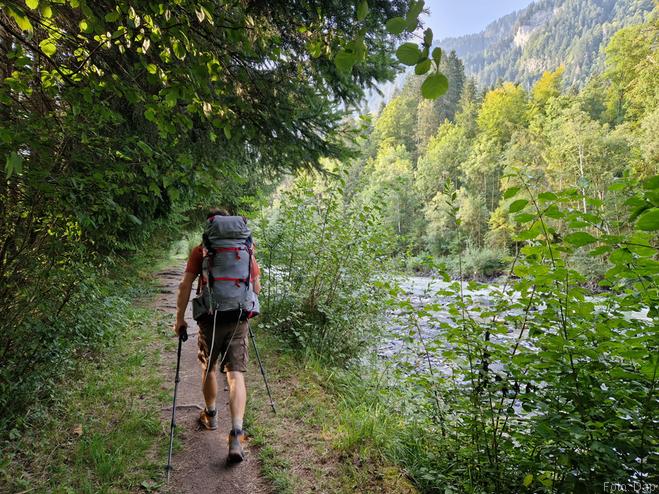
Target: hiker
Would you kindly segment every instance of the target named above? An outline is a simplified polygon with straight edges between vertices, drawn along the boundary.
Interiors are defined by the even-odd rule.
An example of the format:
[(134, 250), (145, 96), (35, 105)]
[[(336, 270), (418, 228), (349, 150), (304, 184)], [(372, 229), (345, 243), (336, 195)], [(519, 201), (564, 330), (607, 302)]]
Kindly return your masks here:
[(199, 325), (198, 340), (198, 356), (202, 369), (202, 390), (206, 406), (200, 413), (199, 422), (205, 430), (217, 430), (217, 411), (216, 407), (217, 383), (216, 365), (219, 360), (220, 372), (226, 373), (229, 390), (229, 401), (232, 425), (229, 435), (229, 461), (238, 462), (243, 460), (244, 452), (241, 444), (246, 438), (243, 428), (243, 419), (246, 403), (246, 391), (244, 375), (247, 369), (247, 355), (248, 319), (258, 313), (258, 294), (260, 290), (260, 269), (254, 257), (251, 233), (246, 224), (248, 220), (239, 216), (230, 216), (226, 209), (212, 208), (209, 213), (205, 225), (203, 242), (191, 251), (178, 292), (175, 331), (177, 335), (187, 326), (184, 316), (194, 281), (198, 277), (197, 296), (193, 301), (193, 316)]

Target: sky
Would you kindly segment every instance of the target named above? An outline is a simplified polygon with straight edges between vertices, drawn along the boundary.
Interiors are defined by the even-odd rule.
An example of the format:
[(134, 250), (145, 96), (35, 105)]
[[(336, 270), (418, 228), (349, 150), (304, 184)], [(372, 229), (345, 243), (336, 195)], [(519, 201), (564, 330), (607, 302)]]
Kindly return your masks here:
[(479, 32), (489, 23), (503, 16), (530, 4), (533, 0), (425, 0), (425, 6), (430, 12), (429, 18), (424, 18), (424, 24), (433, 29), (434, 40)]

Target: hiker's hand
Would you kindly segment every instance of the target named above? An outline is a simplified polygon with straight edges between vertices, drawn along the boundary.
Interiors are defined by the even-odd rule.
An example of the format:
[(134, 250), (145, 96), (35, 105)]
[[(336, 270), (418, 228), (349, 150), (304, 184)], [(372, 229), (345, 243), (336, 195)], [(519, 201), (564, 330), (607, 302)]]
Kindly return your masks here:
[(185, 334), (184, 339), (185, 341), (187, 338), (187, 330), (188, 326), (185, 320), (177, 320), (174, 327), (174, 330), (177, 336), (180, 337)]

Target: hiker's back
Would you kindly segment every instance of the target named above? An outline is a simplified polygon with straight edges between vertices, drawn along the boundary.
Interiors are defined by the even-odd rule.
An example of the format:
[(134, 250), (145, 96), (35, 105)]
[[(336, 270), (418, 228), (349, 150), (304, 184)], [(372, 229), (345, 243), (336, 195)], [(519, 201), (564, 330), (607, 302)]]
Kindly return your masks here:
[(202, 268), (203, 286), (201, 293), (193, 302), (193, 317), (197, 320), (206, 314), (213, 315), (218, 312), (217, 316), (223, 319), (252, 317), (260, 312), (258, 297), (254, 291), (251, 280), (254, 268), (252, 264), (253, 244), (250, 230), (244, 217), (215, 215), (209, 217), (204, 227), (203, 242), (204, 256)]

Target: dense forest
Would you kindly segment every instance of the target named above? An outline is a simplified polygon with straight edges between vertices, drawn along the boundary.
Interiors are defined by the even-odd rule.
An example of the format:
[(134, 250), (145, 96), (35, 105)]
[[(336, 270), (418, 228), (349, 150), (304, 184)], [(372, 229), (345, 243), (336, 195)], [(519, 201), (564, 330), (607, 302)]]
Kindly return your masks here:
[[(657, 487), (657, 413), (659, 282), (658, 240), (659, 222), (659, 11), (646, 1), (540, 1), (494, 25), (494, 44), (472, 36), (478, 55), (434, 47), (432, 31), (418, 29), (424, 1), (290, 2), (0, 0), (0, 205), (0, 446), (0, 478), (18, 492), (32, 490), (33, 458), (20, 441), (33, 424), (71, 412), (57, 394), (83, 363), (110, 365), (125, 327), (136, 322), (134, 298), (149, 289), (136, 279), (138, 267), (154, 270), (174, 241), (197, 246), (206, 207), (219, 204), (249, 218), (263, 275), (262, 312), (255, 328), (301, 372), (311, 361), (329, 398), (319, 404), (340, 423), (336, 448), (346, 452), (351, 468), (395, 464), (419, 492), (602, 492), (617, 486)], [(41, 481), (49, 486), (48, 471), (66, 477), (68, 468), (105, 472), (76, 484), (91, 492), (120, 489), (111, 458), (87, 455), (85, 435), (80, 442), (81, 462), (51, 463), (83, 434), (81, 425), (39, 457)], [(157, 438), (160, 431), (159, 410), (143, 410), (131, 394), (129, 408), (87, 447), (102, 449), (127, 417), (147, 417), (141, 435)], [(367, 92), (395, 78), (404, 65), (414, 68), (402, 87), (374, 116), (356, 115)], [(146, 445), (116, 442), (136, 456), (147, 457)], [(129, 344), (127, 359), (141, 369), (144, 356)], [(99, 393), (111, 409), (113, 388), (107, 384)], [(523, 49), (511, 49), (521, 31)], [(158, 489), (151, 483), (130, 489)]]
[[(643, 179), (656, 174), (658, 165), (656, 138), (659, 132), (656, 93), (657, 68), (648, 62), (656, 50), (656, 16), (649, 21), (617, 31), (605, 50), (607, 59), (605, 73), (594, 76), (579, 93), (568, 91), (564, 66), (545, 72), (528, 92), (519, 84), (507, 82), (485, 92), (479, 91), (474, 81), (466, 77), (462, 62), (453, 51), (442, 60), (442, 67), (450, 81), (449, 92), (435, 101), (422, 100), (418, 90), (420, 79), (413, 75), (409, 77), (404, 88), (380, 111), (364, 144), (365, 156), (351, 165), (349, 186), (359, 201), (372, 202), (374, 197), (386, 197), (385, 220), (397, 237), (399, 252), (444, 256), (451, 253), (457, 240), (473, 254), (474, 274), (493, 274), (502, 259), (513, 248), (517, 224), (509, 213), (510, 199), (501, 192), (516, 181), (510, 177), (511, 170), (521, 168), (532, 175), (537, 186), (553, 190), (575, 187), (585, 196), (597, 198), (599, 206), (584, 203), (581, 208), (585, 214), (592, 209), (605, 210), (604, 204), (617, 201), (615, 192), (608, 190), (614, 180), (629, 175)], [(450, 218), (446, 199), (455, 191), (461, 226), (456, 232)], [(583, 269), (596, 269), (590, 262)]]
[(448, 51), (455, 50), (464, 62), (467, 73), (473, 75), (481, 87), (489, 87), (501, 81), (513, 81), (521, 84), (528, 89), (546, 69), (565, 65), (564, 80), (568, 87), (572, 85), (582, 87), (594, 72), (601, 72), (604, 67), (604, 48), (614, 33), (627, 25), (640, 23), (653, 7), (653, 0), (543, 0), (534, 2), (527, 7), (491, 23), (482, 32), (455, 38), (442, 39), (439, 44)]

